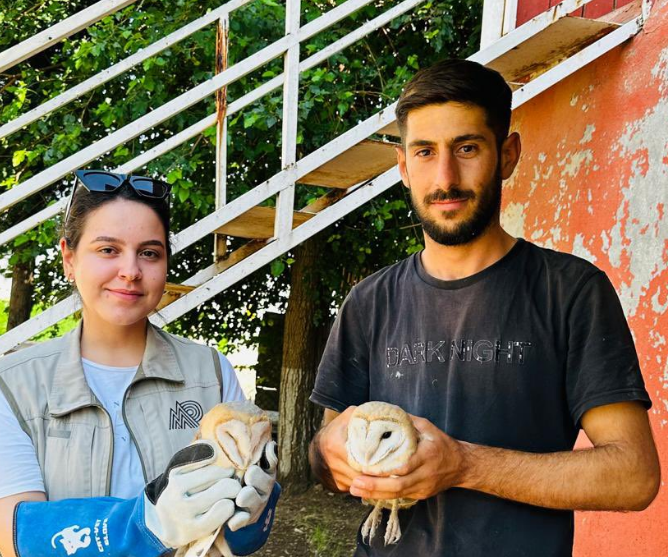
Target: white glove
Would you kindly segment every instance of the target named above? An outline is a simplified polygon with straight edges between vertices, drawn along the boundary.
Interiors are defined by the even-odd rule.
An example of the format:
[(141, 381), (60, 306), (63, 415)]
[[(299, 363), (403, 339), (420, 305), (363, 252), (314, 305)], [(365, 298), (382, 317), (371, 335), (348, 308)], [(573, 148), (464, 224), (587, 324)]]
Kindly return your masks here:
[(276, 480), (276, 476), (278, 459), (276, 453), (276, 444), (273, 440), (265, 445), (264, 455), (259, 464), (250, 466), (244, 475), (245, 486), (240, 490), (235, 500), (238, 509), (230, 519), (227, 524), (231, 531), (235, 531), (257, 521), (264, 509), (272, 492)]
[(234, 499), (241, 491), (241, 483), (232, 477), (235, 470), (222, 468), (213, 464), (217, 458), (217, 447), (211, 443), (203, 440), (192, 444), (177, 452), (171, 460), (165, 472), (145, 488), (145, 521), (148, 528), (168, 547), (177, 548), (208, 535), (225, 523), (233, 516), (235, 508)]

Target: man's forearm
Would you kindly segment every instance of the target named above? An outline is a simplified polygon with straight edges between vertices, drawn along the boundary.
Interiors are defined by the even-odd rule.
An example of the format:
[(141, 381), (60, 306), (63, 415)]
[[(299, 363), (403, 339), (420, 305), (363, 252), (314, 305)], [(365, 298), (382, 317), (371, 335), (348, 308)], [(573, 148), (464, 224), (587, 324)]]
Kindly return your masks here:
[(462, 480), (457, 486), (480, 491), (507, 499), (548, 508), (583, 510), (643, 510), (654, 499), (660, 483), (659, 473), (653, 460), (619, 445), (613, 444), (582, 450), (551, 453), (530, 453), (463, 443), (461, 447), (464, 458)]
[(324, 486), (327, 490), (338, 493), (343, 492), (337, 486), (327, 465), (320, 448), (320, 440), (322, 429), (316, 433), (316, 434), (309, 447), (309, 460), (313, 474), (318, 482)]

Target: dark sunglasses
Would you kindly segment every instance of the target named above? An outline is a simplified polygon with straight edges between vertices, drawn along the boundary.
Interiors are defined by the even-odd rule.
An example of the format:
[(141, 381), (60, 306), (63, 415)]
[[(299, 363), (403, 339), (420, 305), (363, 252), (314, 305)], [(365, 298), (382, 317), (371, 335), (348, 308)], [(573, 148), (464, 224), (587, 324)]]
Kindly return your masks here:
[(126, 184), (130, 187), (140, 196), (155, 199), (165, 199), (171, 190), (171, 185), (167, 183), (153, 178), (140, 176), (134, 176), (126, 174), (119, 174), (101, 170), (80, 170), (75, 172), (77, 180), (69, 199), (65, 214), (65, 223), (68, 220), (72, 202), (79, 182), (90, 192), (109, 193), (113, 193), (119, 190), (122, 186)]

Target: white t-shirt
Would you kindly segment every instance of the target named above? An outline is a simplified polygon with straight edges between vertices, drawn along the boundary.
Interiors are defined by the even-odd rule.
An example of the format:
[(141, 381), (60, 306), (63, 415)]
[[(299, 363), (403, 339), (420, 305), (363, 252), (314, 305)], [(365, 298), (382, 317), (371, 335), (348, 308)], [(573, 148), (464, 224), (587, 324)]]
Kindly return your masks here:
[[(87, 383), (109, 414), (113, 422), (114, 440), (110, 495), (125, 499), (137, 496), (145, 486), (144, 478), (138, 452), (123, 421), (122, 410), (123, 396), (136, 372), (137, 367), (112, 367), (98, 364), (82, 358), (82, 363)], [(0, 498), (28, 491), (45, 491), (42, 475), (31, 439), (23, 430), (4, 396), (0, 391)], [(232, 366), (224, 355), (220, 354), (223, 384), (222, 402), (246, 400)]]

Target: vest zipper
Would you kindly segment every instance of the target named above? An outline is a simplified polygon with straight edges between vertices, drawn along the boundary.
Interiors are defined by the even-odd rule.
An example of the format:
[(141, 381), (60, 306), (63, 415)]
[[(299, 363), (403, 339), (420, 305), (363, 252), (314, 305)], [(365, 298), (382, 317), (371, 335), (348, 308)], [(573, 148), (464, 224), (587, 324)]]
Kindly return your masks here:
[(98, 408), (105, 414), (108, 419), (111, 432), (111, 437), (110, 450), (107, 468), (107, 474), (105, 488), (105, 496), (110, 496), (111, 478), (111, 472), (113, 463), (114, 445), (114, 434), (113, 421), (109, 413), (99, 401), (96, 396), (94, 397), (97, 404), (90, 404), (79, 408)]
[(106, 415), (109, 420), (111, 431), (111, 443), (108, 464), (107, 469), (107, 473), (105, 493), (106, 496), (110, 496), (111, 480), (111, 476), (113, 463), (114, 447), (114, 430), (113, 421), (110, 414), (102, 405), (99, 406)]
[(132, 387), (135, 383), (131, 383), (125, 392), (123, 397), (122, 410), (122, 414), (124, 422), (130, 434), (131, 439), (135, 446), (136, 447), (140, 462), (144, 479), (144, 483), (146, 483), (150, 480), (147, 477), (146, 469), (142, 453), (135, 436), (129, 423), (127, 419), (126, 410), (126, 403), (127, 397)]

